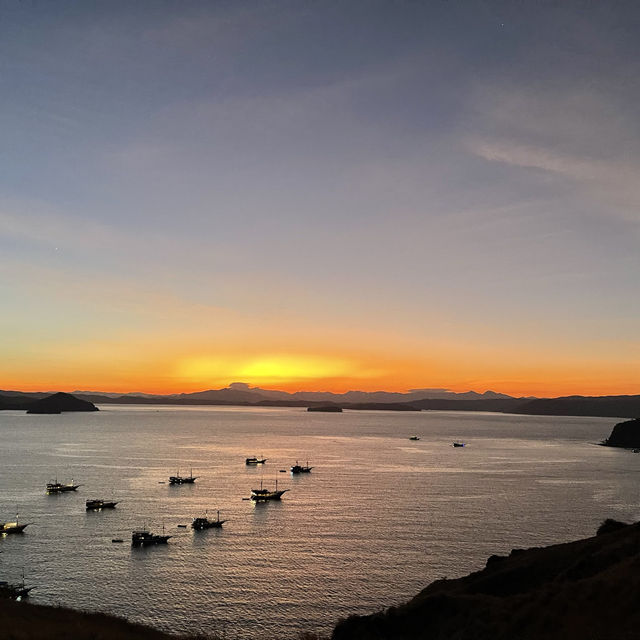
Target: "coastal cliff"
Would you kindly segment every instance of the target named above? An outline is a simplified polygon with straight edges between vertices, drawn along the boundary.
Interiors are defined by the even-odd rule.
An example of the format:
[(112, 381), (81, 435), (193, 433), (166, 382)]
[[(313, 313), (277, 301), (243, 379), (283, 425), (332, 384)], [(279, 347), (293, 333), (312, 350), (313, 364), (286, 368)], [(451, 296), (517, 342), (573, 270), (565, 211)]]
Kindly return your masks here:
[(619, 423), (615, 425), (610, 436), (603, 442), (606, 446), (626, 448), (640, 448), (640, 418)]
[(616, 638), (640, 638), (640, 537), (640, 523), (628, 525), (606, 520), (595, 537), (569, 543), (525, 550), (513, 550), (509, 556), (491, 556), (484, 569), (460, 579), (435, 581), (408, 603), (368, 616), (354, 616), (338, 624), (333, 633), (332, 640), (547, 640), (612, 640)]

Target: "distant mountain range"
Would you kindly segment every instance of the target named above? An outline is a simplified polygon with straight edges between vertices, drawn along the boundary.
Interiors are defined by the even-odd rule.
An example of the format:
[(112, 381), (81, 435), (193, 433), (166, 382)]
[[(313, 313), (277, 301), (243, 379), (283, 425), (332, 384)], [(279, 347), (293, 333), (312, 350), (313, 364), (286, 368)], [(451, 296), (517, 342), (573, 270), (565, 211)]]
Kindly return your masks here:
[[(514, 397), (492, 391), (455, 393), (445, 389), (414, 389), (405, 393), (378, 391), (374, 392), (352, 391), (342, 393), (298, 391), (294, 393), (252, 387), (246, 383), (236, 382), (222, 389), (188, 393), (161, 395), (138, 393), (119, 394), (106, 392), (80, 391), (73, 392), (76, 397), (97, 404), (163, 404), (188, 405), (310, 406), (329, 405), (339, 406), (345, 409), (414, 410), (484, 411), (536, 415), (565, 415), (631, 418), (640, 416), (640, 395), (630, 396), (606, 396), (596, 397), (574, 396), (555, 398)], [(21, 408), (27, 404), (47, 396), (54, 392), (25, 392), (0, 390), (0, 409)]]

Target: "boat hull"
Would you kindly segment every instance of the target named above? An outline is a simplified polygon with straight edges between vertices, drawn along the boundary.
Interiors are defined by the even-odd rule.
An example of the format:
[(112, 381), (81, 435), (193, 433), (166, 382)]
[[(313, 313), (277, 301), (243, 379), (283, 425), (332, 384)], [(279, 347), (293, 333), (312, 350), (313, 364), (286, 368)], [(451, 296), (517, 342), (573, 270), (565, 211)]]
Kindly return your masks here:
[(22, 524), (12, 523), (6, 523), (0, 527), (0, 534), (15, 534), (22, 533), (29, 523)]
[(251, 495), (251, 500), (258, 502), (264, 502), (274, 500), (280, 500), (282, 496), (288, 489), (283, 490), (274, 491), (260, 490), (252, 490)]

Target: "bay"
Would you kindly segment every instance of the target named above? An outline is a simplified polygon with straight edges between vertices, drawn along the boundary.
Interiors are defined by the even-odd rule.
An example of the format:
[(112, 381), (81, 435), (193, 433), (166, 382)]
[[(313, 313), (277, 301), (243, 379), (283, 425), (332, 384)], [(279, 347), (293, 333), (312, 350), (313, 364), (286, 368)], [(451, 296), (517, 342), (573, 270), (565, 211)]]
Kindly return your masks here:
[[(518, 548), (546, 545), (592, 535), (603, 518), (639, 520), (640, 454), (597, 446), (618, 420), (603, 418), (548, 417), (458, 412), (402, 412), (346, 411), (340, 414), (309, 413), (300, 408), (104, 406), (100, 412), (41, 416), (9, 411), (0, 412), (0, 520), (13, 520), (17, 509), (23, 522), (33, 522), (23, 534), (0, 538), (0, 578), (18, 582), (24, 569), (34, 602), (110, 612), (174, 632), (225, 632), (228, 639), (293, 638), (300, 631), (328, 632), (338, 619), (354, 613), (367, 613), (408, 600), (435, 578), (457, 577), (483, 567), (488, 556)], [(131, 549), (131, 530), (143, 527), (173, 535), (167, 546)], [(288, 490), (280, 503), (256, 504), (245, 499), (261, 481), (272, 488), (276, 481)], [(214, 518), (217, 510), (227, 522), (222, 529), (198, 532), (178, 527), (205, 513)], [(73, 479), (82, 486), (75, 493), (45, 495), (45, 484), (56, 477), (64, 483)], [(85, 512), (84, 500), (97, 497), (119, 501), (114, 511)], [(191, 471), (199, 477), (194, 485), (169, 486), (168, 476)], [(244, 459), (253, 455), (267, 457), (265, 466), (246, 467)], [(313, 465), (311, 474), (290, 475), (291, 464)], [(467, 444), (460, 449), (450, 446), (458, 438)]]

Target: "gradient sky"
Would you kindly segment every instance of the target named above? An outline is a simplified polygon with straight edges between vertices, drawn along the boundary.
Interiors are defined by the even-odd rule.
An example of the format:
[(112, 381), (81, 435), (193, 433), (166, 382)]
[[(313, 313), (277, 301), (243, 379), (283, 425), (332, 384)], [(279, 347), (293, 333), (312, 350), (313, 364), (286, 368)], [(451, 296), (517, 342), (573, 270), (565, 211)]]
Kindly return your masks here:
[(172, 392), (218, 388), (236, 380), (281, 389), (367, 390), (430, 387), (540, 395), (640, 393), (640, 5), (633, 2), (416, 2), (411, 0), (162, 2), (0, 0), (0, 388)]

